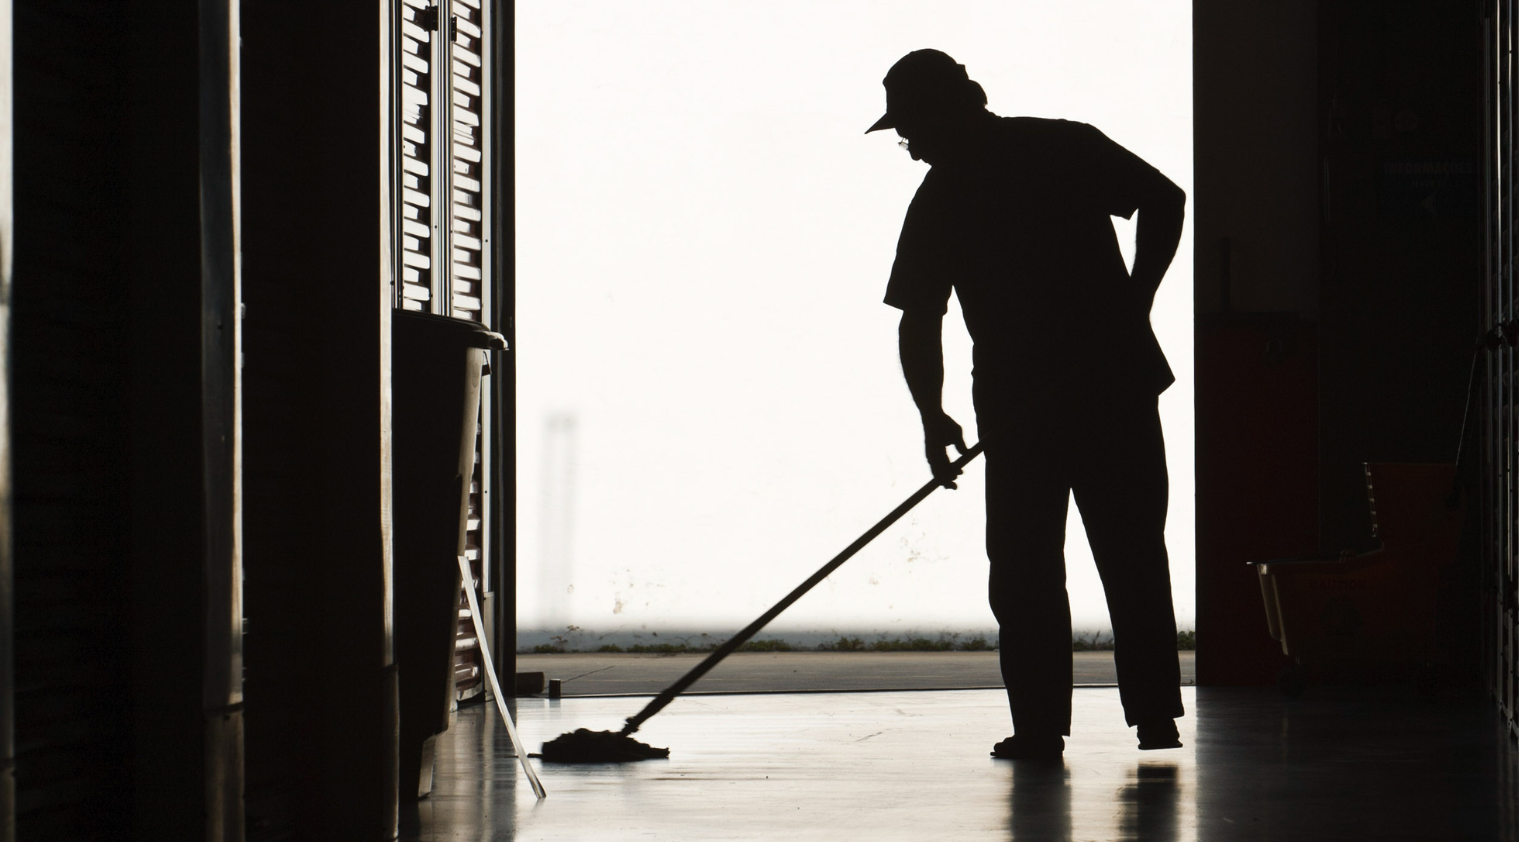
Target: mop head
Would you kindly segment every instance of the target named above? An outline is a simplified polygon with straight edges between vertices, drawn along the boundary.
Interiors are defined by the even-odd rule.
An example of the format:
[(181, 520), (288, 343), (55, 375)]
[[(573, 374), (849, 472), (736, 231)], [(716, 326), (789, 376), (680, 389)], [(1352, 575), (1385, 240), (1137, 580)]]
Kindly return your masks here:
[(628, 762), (669, 757), (669, 749), (654, 747), (617, 732), (607, 731), (593, 731), (581, 728), (543, 744), (541, 754), (535, 755), (546, 762), (569, 763), (607, 763)]

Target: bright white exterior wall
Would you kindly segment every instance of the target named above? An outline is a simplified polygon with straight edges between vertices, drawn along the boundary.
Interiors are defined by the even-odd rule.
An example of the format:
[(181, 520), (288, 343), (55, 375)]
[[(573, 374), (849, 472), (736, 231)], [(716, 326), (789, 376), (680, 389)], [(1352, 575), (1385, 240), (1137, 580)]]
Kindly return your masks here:
[[(998, 113), (1089, 121), (1192, 191), (1190, 4), (1181, 0), (1087, 0), (1062, 4), (857, 2), (538, 2), (516, 4), (517, 328), (519, 376), (519, 613), (524, 644), (573, 624), (594, 636), (668, 630), (730, 632), (752, 619), (926, 480), (917, 417), (896, 362), (896, 311), (880, 303), (903, 213), (927, 166), (911, 161), (891, 132), (862, 134), (885, 107), (880, 79), (900, 55), (923, 46), (943, 49), (968, 67)], [(773, 630), (896, 635), (994, 629), (986, 603), (981, 470), (976, 465), (953, 492), (936, 494), (778, 620)], [(1188, 225), (1152, 319), (1179, 381), (1161, 399), (1173, 482), (1168, 536), (1179, 625), (1190, 628), (1194, 615), (1191, 206)], [(1073, 505), (1068, 540), (1069, 586), (1077, 627), (1107, 626), (1101, 590)], [(946, 408), (973, 436), (969, 344), (953, 302), (946, 323)], [(1116, 220), (1127, 254), (1132, 250), (1132, 223)]]

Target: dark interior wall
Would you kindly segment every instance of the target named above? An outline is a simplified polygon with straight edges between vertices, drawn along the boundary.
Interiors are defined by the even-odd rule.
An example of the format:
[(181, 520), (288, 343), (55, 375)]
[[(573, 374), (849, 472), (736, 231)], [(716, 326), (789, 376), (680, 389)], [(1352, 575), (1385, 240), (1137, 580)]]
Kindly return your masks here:
[[(216, 2), (23, 2), (16, 3), (16, 244), (13, 326), (19, 836), (23, 839), (196, 838), (208, 832), (208, 781), (219, 780), (235, 798), (237, 781), (209, 775), (208, 629), (221, 615), (208, 597), (210, 457), (226, 443), (208, 431), (207, 349), (236, 318), (206, 295), (209, 160), (202, 140), (206, 70), (200, 22)], [(394, 678), (389, 650), (387, 399), (389, 290), (384, 264), (381, 54), (383, 2), (358, 15), (353, 7), (287, 2), (245, 6), (244, 106), (247, 327), (247, 500), (249, 709), (258, 713), (248, 768), (259, 775), (249, 793), (274, 808), (257, 818), (299, 820), (310, 839), (390, 838), (395, 829)], [(253, 829), (269, 837), (277, 821)]]
[[(209, 626), (220, 615), (224, 641), (233, 621), (208, 598), (208, 495), (231, 501), (230, 475), (207, 470), (209, 452), (230, 458), (230, 445), (216, 433), (208, 449), (204, 420), (229, 417), (203, 400), (205, 384), (233, 371), (232, 320), (230, 273), (216, 274), (202, 234), (214, 209), (205, 199), (219, 178), (201, 149), (201, 20), (219, 7), (213, 2), (49, 2), (16, 4), (16, 228), (13, 342), (17, 627), (18, 839), (192, 839), (229, 826), (240, 829), (236, 712), (226, 706), (231, 660), (221, 662), (222, 702), (207, 692)], [(207, 805), (214, 793), (233, 793), (225, 816)], [(215, 275), (228, 294), (213, 302), (202, 283)], [(226, 734), (225, 752), (208, 750), (207, 728)], [(208, 332), (223, 356), (216, 362), (202, 352)], [(207, 774), (222, 760), (234, 775)]]
[(385, 261), (389, 242), (381, 217), (386, 157), (382, 156), (382, 14), (389, 4), (313, 4), (289, 0), (242, 4), (243, 264), (245, 316), (244, 435), (247, 762), (250, 838), (385, 839), (396, 831), (396, 680), (389, 648), (388, 329), (392, 295)]
[(1194, 11), (1198, 560), (1198, 674), (1200, 684), (1268, 683), (1285, 660), (1266, 632), (1257, 579), (1248, 561), (1372, 547), (1363, 465), (1367, 461), (1452, 461), (1455, 454), (1476, 319), (1479, 246), (1475, 201), (1480, 135), (1480, 20), (1477, 3), (1414, 0), (1296, 3), (1197, 4)]
[[(1374, 547), (1363, 462), (1455, 462), (1475, 338), (1480, 333), (1481, 225), (1478, 185), (1483, 144), (1483, 82), (1481, 76), (1481, 2), (1362, 1), (1326, 4), (1320, 25), (1323, 185), (1322, 336), (1318, 470), (1321, 547), (1327, 552)], [(1475, 676), (1482, 670), (1476, 556), (1463, 552), (1459, 564), (1446, 568), (1442, 591), (1442, 645), (1456, 676)]]
[(1481, 65), (1479, 4), (1425, 0), (1364, 0), (1326, 4), (1321, 19), (1321, 72), (1323, 215), (1320, 485), (1322, 549), (1365, 549), (1373, 545), (1362, 464), (1367, 461), (1454, 462), (1478, 320), (1480, 237), (1477, 182), (1481, 151)]
[(317, 439), (304, 432), (328, 421), (303, 405), (322, 391), (322, 370), (301, 342), (329, 313), (314, 312), (313, 270), (322, 251), (310, 241), (321, 229), (313, 223), (318, 214), (292, 186), (322, 181), (325, 165), (317, 157), (287, 154), (286, 146), (313, 138), (324, 115), (303, 89), (308, 83), (293, 71), (313, 48), (304, 26), (292, 31), (286, 21), (300, 13), (300, 3), (286, 2), (245, 6), (243, 21), (245, 91), (243, 100), (245, 204), (244, 250), (245, 356), (244, 486), (247, 626), (245, 689), (251, 731), (247, 749), (247, 797), (251, 840), (288, 832), (300, 808), (296, 791), (316, 782), (293, 748), (311, 737), (296, 705), (280, 703), (283, 697), (338, 698), (348, 695), (322, 673), (320, 629), (309, 624), (277, 622), (274, 613), (315, 616), (334, 595), (322, 591), (325, 581), (304, 575), (298, 564), (273, 565), (264, 560), (288, 556), (310, 562), (322, 526), (305, 510), (311, 499), (300, 490), (325, 480), (316, 471), (325, 470)]
[(210, 566), (208, 493), (229, 480), (215, 475), (203, 446), (206, 434), (206, 379), (218, 366), (202, 351), (202, 325), (216, 314), (213, 297), (206, 294), (210, 249), (203, 235), (203, 215), (209, 212), (216, 176), (201, 148), (201, 22), (211, 4), (190, 0), (130, 0), (120, 38), (127, 45), (122, 69), (127, 81), (125, 133), (114, 141), (124, 148), (127, 222), (120, 260), (126, 267), (126, 334), (129, 483), (122, 504), (129, 516), (129, 613), (123, 635), (131, 645), (133, 807), (130, 825), (134, 840), (207, 837), (217, 822), (206, 815), (210, 750), (204, 734), (205, 683), (212, 656), (206, 645), (208, 623), (219, 613), (209, 597)]
[(1318, 221), (1317, 0), (1241, 0), (1225, 4), (1197, 3), (1194, 9), (1194, 83), (1195, 195), (1191, 204), (1196, 254), (1196, 313), (1203, 317), (1225, 313), (1290, 313), (1309, 321), (1317, 317)]
[[(1327, 3), (1321, 15), (1320, 93), (1323, 194), (1322, 226), (1319, 489), (1321, 548), (1363, 550), (1375, 546), (1362, 464), (1366, 462), (1452, 462), (1456, 459), (1473, 350), (1480, 327), (1479, 298), (1482, 246), (1478, 183), (1482, 150), (1481, 3), (1426, 0)], [(1460, 564), (1447, 569), (1442, 593), (1442, 643), (1461, 676), (1479, 672), (1476, 555), (1463, 553)]]
[[(205, 294), (208, 156), (202, 140), (206, 70), (200, 22), (217, 2), (23, 2), (17, 3), (16, 236), (13, 342), (20, 839), (195, 838), (208, 832), (208, 715), (216, 705), (208, 686), (208, 628), (219, 616), (208, 595), (210, 457), (226, 443), (209, 433), (205, 348), (236, 320)], [(246, 329), (246, 529), (250, 754), (251, 838), (268, 838), (293, 827), (310, 839), (391, 838), (395, 829), (395, 675), (389, 646), (388, 385), (390, 289), (386, 259), (383, 53), (386, 2), (368, 8), (269, 2), (244, 6), (243, 108)]]
[(1194, 223), (1195, 301), (1198, 681), (1204, 685), (1270, 682), (1281, 662), (1280, 650), (1268, 635), (1252, 561), (1314, 552), (1317, 544), (1317, 318), (1318, 236), (1316, 0), (1245, 0), (1194, 4), (1194, 100), (1195, 186), (1190, 209)]
[(90, 0), (16, 0), (15, 5), (15, 279), (13, 305), (13, 430), (15, 521), (18, 839), (112, 839), (127, 833), (125, 814), (130, 793), (126, 586), (127, 519), (121, 501), (126, 491), (128, 458), (125, 337), (126, 269), (122, 260), (126, 228), (125, 151), (119, 142), (126, 129), (124, 50), (125, 4)]

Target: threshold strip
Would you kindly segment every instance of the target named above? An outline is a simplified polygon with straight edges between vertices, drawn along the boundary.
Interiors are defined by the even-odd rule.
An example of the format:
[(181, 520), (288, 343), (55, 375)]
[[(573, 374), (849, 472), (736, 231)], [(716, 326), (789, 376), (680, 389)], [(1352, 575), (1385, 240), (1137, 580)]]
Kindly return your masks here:
[[(679, 697), (698, 696), (775, 695), (800, 694), (831, 694), (909, 692), (936, 692), (1006, 690), (1004, 685), (979, 686), (882, 688), (798, 689), (790, 690), (731, 690), (689, 691), (681, 693)], [(628, 693), (562, 694), (561, 699), (639, 698), (658, 696), (658, 692)], [(1097, 689), (1118, 687), (1117, 683), (1094, 683), (1090, 684), (1074, 684), (1072, 689)], [(550, 700), (547, 695), (535, 694), (516, 698)]]

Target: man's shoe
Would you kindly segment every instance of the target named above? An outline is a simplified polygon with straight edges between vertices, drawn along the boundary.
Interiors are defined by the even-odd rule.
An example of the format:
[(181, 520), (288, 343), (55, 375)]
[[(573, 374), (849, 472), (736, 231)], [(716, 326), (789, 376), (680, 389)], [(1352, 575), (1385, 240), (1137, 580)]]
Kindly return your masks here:
[(1023, 736), (1015, 735), (995, 744), (990, 754), (994, 758), (1018, 760), (1056, 760), (1062, 756), (1064, 744), (1062, 738), (1058, 735)]
[(1169, 718), (1147, 722), (1138, 723), (1137, 731), (1140, 750), (1154, 750), (1178, 748), (1182, 747), (1174, 720)]

